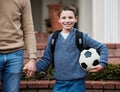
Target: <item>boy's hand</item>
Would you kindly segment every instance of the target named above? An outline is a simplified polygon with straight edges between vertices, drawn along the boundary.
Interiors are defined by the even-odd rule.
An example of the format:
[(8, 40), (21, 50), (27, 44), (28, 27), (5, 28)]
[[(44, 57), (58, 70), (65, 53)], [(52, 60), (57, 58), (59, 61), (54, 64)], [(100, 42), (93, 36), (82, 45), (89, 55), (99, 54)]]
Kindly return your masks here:
[(23, 70), (26, 74), (27, 77), (31, 77), (35, 74), (36, 70), (36, 61), (34, 59), (30, 59), (30, 61), (26, 64), (24, 65)]
[(99, 64), (100, 65), (97, 65), (91, 68), (89, 72), (99, 72), (105, 68), (103, 66)]

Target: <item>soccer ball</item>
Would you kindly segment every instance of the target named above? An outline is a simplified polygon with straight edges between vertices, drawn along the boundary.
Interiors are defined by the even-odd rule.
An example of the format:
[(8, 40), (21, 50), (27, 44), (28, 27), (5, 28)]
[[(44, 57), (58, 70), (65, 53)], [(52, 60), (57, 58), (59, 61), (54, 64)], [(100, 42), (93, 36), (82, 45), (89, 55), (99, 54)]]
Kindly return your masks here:
[(82, 68), (83, 69), (87, 71), (88, 71), (92, 68), (91, 67), (95, 66), (99, 64), (100, 57), (96, 50), (96, 49), (91, 48), (87, 50), (83, 50), (80, 55), (79, 59), (79, 63)]

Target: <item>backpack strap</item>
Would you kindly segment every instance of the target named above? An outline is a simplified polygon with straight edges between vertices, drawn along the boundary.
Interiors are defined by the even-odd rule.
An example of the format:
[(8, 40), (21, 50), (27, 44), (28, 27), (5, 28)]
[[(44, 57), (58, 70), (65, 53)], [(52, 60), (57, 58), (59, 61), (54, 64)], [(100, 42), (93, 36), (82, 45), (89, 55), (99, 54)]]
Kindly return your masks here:
[(54, 54), (56, 42), (59, 34), (61, 31), (62, 30), (58, 30), (54, 32), (52, 36), (51, 43), (51, 50), (52, 54)]
[(83, 46), (83, 33), (77, 30), (76, 32), (76, 36), (75, 41), (76, 39), (76, 44), (77, 48), (81, 51), (84, 49)]

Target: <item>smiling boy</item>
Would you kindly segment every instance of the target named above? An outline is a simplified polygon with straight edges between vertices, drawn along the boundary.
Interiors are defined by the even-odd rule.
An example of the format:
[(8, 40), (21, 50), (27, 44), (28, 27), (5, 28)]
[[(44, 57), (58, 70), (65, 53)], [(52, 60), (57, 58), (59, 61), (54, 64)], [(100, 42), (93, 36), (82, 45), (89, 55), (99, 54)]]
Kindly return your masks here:
[[(62, 7), (58, 13), (58, 20), (62, 27), (61, 31), (58, 35), (57, 41), (56, 42), (54, 54), (51, 53), (51, 43), (52, 37), (54, 33), (50, 35), (48, 39), (48, 43), (45, 50), (44, 54), (41, 59), (37, 62), (37, 67), (36, 71), (39, 72), (43, 70), (52, 64), (54, 59), (54, 77), (56, 81), (53, 90), (53, 92), (84, 92), (86, 91), (85, 84), (85, 80), (88, 73), (89, 72), (84, 71), (80, 66), (79, 63), (80, 49), (79, 51), (76, 45), (75, 40), (76, 31), (78, 31), (78, 29), (74, 28), (74, 26), (78, 19), (77, 13), (76, 9), (72, 6), (71, 5), (67, 5), (67, 6)], [(107, 66), (108, 58), (108, 51), (107, 47), (103, 44), (95, 40), (90, 37), (85, 33), (83, 33), (83, 45), (87, 47), (88, 46), (92, 48), (94, 48), (98, 50), (100, 54), (100, 64), (91, 69), (90, 72), (98, 72), (102, 70)], [(32, 71), (34, 73), (35, 71), (25, 69), (28, 71)]]

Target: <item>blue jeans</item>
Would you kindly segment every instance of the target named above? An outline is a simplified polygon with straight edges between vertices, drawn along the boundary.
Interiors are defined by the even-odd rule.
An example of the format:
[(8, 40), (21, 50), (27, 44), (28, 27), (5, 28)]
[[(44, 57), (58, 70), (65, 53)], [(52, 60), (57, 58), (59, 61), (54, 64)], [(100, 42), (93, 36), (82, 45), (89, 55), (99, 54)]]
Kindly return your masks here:
[(2, 83), (2, 92), (19, 92), (20, 80), (20, 75), (22, 70), (23, 64), (23, 50), (19, 50), (14, 52), (2, 54), (0, 52), (0, 79)]
[(86, 92), (85, 82), (84, 78), (83, 80), (79, 80), (67, 81), (56, 81), (56, 83), (55, 84), (52, 92)]

